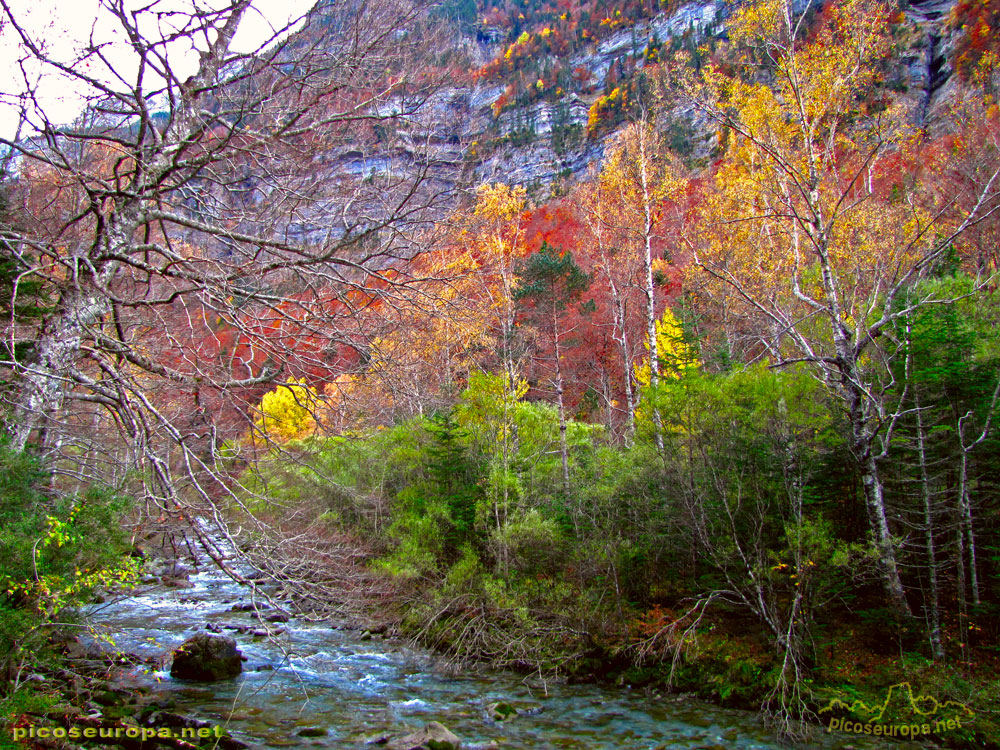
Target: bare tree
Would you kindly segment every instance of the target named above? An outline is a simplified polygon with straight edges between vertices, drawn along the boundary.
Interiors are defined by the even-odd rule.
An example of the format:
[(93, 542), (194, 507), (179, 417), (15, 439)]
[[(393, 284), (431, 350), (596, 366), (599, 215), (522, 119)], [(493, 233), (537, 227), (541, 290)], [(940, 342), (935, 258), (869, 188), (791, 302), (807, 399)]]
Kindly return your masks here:
[[(436, 67), (426, 54), (442, 41), (419, 2), (318, 3), (298, 30), (283, 27), (252, 52), (237, 51), (233, 38), (252, 9), (250, 0), (231, 0), (218, 10), (195, 3), (185, 12), (156, 0), (133, 10), (119, 0), (102, 0), (100, 10), (128, 52), (129, 65), (92, 39), (72, 56), (59, 57), (33, 35), (7, 0), (0, 0), (3, 25), (19, 39), (25, 81), (19, 91), (0, 92), (6, 101), (18, 100), (24, 119), (18, 137), (2, 137), (20, 229), (9, 241), (21, 270), (15, 285), (39, 281), (49, 309), (40, 320), (22, 320), (12, 311), (6, 326), (9, 353), (22, 353), (3, 362), (17, 377), (8, 395), (10, 441), (20, 449), (34, 440), (60, 472), (80, 475), (96, 472), (113, 481), (137, 470), (151, 500), (167, 510), (200, 499), (213, 514), (222, 495), (236, 502), (229, 474), (238, 463), (223, 442), (253, 428), (253, 408), (265, 388), (297, 376), (332, 378), (358, 358), (365, 336), (362, 313), (392, 304), (410, 285), (409, 261), (419, 252), (428, 223), (444, 206), (457, 169), (439, 129), (439, 107), (432, 101), (448, 71)], [(86, 110), (73, 124), (61, 125), (47, 115), (30, 72), (40, 68), (56, 72), (86, 100)]]

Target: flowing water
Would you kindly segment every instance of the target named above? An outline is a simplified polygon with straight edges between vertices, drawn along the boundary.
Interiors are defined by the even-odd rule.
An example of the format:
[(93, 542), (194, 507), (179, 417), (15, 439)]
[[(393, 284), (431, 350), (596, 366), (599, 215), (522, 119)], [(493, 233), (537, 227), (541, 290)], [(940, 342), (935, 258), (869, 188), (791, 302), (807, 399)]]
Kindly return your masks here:
[[(235, 638), (246, 659), (243, 674), (236, 679), (208, 684), (173, 680), (167, 670), (136, 672), (130, 678), (176, 700), (178, 712), (226, 725), (232, 735), (256, 747), (361, 748), (374, 735), (407, 732), (433, 720), (442, 722), (463, 740), (463, 747), (484, 747), (494, 740), (497, 748), (627, 748), (631, 750), (678, 748), (775, 750), (784, 746), (751, 713), (722, 709), (694, 700), (601, 685), (527, 684), (522, 676), (505, 672), (448, 673), (439, 669), (431, 654), (328, 625), (295, 621), (267, 626), (285, 631), (274, 639), (252, 634), (263, 627), (252, 612), (233, 611), (233, 605), (249, 602), (251, 592), (212, 567), (190, 576), (192, 588), (171, 589), (155, 586), (92, 609), (92, 619), (111, 633), (118, 648), (145, 656), (161, 656), (210, 624), (249, 627), (250, 632), (221, 629)], [(820, 733), (807, 747), (843, 750), (889, 746), (855, 736)], [(487, 716), (486, 705), (505, 700), (525, 712), (507, 721), (494, 723)], [(298, 735), (305, 727), (326, 729), (326, 736), (306, 738)]]

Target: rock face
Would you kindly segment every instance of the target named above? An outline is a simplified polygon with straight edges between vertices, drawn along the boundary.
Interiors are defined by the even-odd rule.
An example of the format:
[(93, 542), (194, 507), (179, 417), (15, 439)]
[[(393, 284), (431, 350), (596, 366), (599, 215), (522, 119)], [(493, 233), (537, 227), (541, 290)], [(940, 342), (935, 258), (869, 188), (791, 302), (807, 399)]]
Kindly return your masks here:
[(439, 722), (429, 722), (424, 728), (408, 735), (390, 741), (383, 746), (388, 750), (459, 750), (461, 743), (460, 739)]
[(231, 678), (242, 673), (242, 656), (236, 646), (236, 641), (232, 638), (201, 633), (190, 638), (173, 654), (174, 658), (171, 670), (171, 677), (207, 682)]

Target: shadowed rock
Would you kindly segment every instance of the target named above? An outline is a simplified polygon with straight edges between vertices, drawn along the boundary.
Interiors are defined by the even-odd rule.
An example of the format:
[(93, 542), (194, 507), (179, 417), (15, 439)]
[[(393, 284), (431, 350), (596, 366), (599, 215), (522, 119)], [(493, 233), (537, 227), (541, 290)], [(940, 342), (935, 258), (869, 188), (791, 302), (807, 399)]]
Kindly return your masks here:
[(242, 672), (242, 663), (241, 654), (237, 648), (235, 640), (231, 638), (200, 633), (187, 640), (173, 653), (174, 658), (171, 670), (171, 676), (176, 678), (208, 682), (235, 677)]

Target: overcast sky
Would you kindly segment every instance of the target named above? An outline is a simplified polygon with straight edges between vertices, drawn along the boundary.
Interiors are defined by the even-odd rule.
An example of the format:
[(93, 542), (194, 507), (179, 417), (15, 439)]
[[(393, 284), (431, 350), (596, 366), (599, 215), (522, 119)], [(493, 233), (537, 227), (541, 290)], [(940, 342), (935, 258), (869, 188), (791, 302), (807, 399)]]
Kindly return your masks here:
[[(104, 45), (108, 61), (128, 78), (134, 67), (134, 59), (116, 26), (116, 22), (101, 6), (100, 0), (3, 0), (19, 23), (34, 38), (43, 40), (49, 52), (64, 61), (73, 60), (75, 51), (85, 46), (91, 37)], [(235, 43), (237, 49), (252, 51), (293, 19), (300, 18), (316, 0), (255, 0), (252, 10), (244, 19)], [(13, 136), (18, 114), (10, 102), (23, 92), (25, 84), (19, 60), (23, 55), (18, 35), (6, 22), (0, 29), (0, 134)], [(27, 71), (29, 79), (39, 81), (40, 101), (49, 120), (59, 123), (71, 122), (82, 108), (81, 84), (36, 66), (28, 66)], [(192, 73), (197, 62), (197, 56), (188, 44), (187, 50), (178, 46), (172, 53), (172, 66), (185, 78)], [(158, 0), (155, 4), (157, 11), (184, 10), (194, 1), (201, 6), (224, 7), (226, 0)], [(155, 0), (125, 0), (126, 8), (133, 9), (153, 5)], [(87, 71), (106, 79), (98, 62)], [(155, 32), (150, 14), (149, 34)]]

